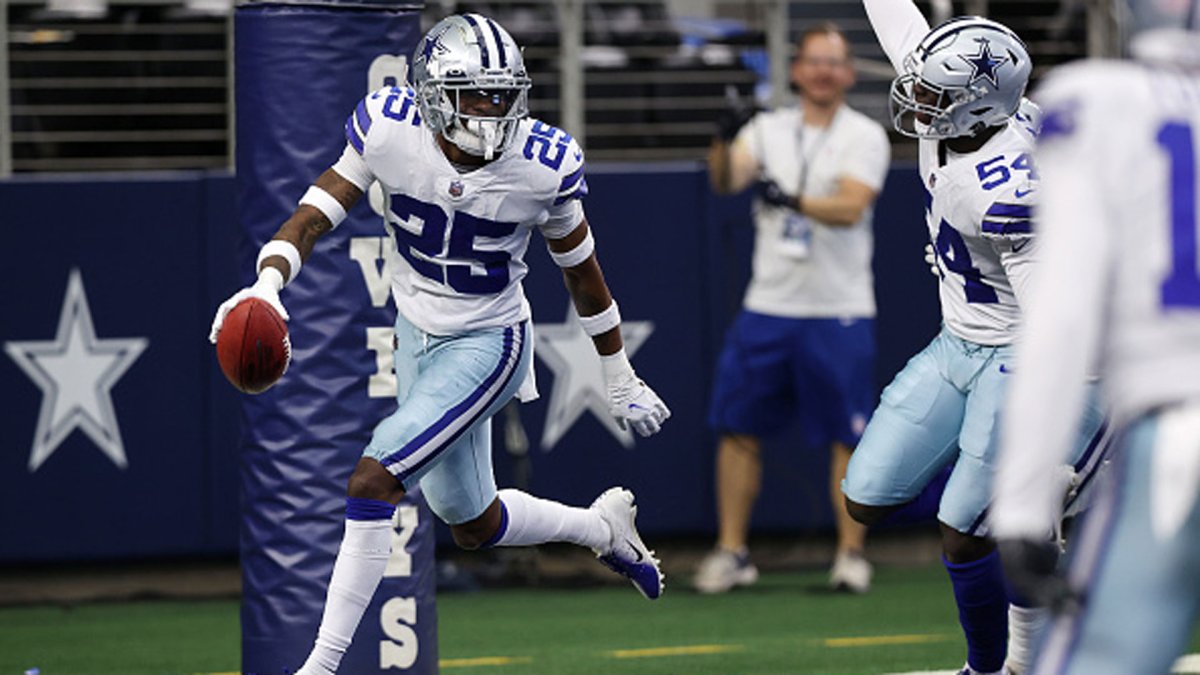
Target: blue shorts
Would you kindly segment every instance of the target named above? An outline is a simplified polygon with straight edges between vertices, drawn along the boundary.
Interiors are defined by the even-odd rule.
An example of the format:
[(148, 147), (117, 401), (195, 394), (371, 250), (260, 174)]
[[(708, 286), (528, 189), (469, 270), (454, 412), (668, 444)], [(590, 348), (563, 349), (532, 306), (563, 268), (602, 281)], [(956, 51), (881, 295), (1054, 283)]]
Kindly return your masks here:
[(433, 512), (447, 524), (458, 524), (477, 518), (497, 496), (492, 464), (490, 418), (512, 399), (528, 372), (532, 346), (528, 322), (506, 327), (483, 329), (450, 336), (427, 335), (399, 315), (396, 322), (397, 347), (394, 354), (399, 408), (377, 425), (363, 456), (377, 459), (409, 489), (419, 481), (423, 493)]
[(730, 328), (718, 364), (709, 417), (710, 427), (719, 432), (769, 437), (783, 430), (790, 422), (800, 419), (808, 445), (823, 448), (837, 441), (853, 447), (859, 439), (875, 401), (874, 376), (875, 356), (874, 323), (873, 319), (780, 318), (742, 310)]
[[(842, 490), (851, 501), (870, 506), (893, 506), (911, 501), (946, 465), (954, 465), (939, 505), (938, 520), (963, 534), (986, 536), (986, 520), (998, 447), (999, 420), (1013, 358), (1012, 346), (984, 346), (964, 340), (944, 330), (922, 351), (912, 358), (886, 389), (849, 464)], [(1104, 420), (1092, 395), (1070, 461), (1078, 467), (1089, 465), (1105, 432)]]

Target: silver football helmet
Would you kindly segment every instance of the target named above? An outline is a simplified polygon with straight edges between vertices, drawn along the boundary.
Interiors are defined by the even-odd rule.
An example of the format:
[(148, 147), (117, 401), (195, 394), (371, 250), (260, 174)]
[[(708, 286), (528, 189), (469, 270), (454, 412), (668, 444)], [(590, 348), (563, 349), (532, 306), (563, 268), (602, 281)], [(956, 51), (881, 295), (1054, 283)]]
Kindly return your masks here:
[(1200, 0), (1128, 0), (1123, 6), (1117, 5), (1123, 11), (1118, 20), (1124, 29), (1130, 33), (1127, 47), (1130, 54), (1140, 60), (1152, 63), (1167, 64), (1189, 70), (1200, 69), (1200, 39), (1196, 36), (1200, 31)]
[(971, 136), (985, 128), (1002, 124), (1018, 109), (1027, 85), (1032, 66), (1026, 47), (1018, 36), (1000, 23), (979, 17), (967, 16), (952, 19), (933, 29), (904, 60), (904, 71), (891, 83), (890, 108), (895, 129), (906, 136), (937, 139)]
[[(528, 115), (528, 91), (531, 85), (520, 50), (509, 33), (496, 22), (476, 13), (449, 16), (434, 25), (417, 46), (412, 62), (413, 83), (420, 111), (428, 126), (467, 153), (491, 159), (510, 145), (516, 133), (519, 121)], [(487, 116), (463, 112), (462, 101), (465, 96), (479, 96), (489, 99), (493, 105), (504, 111), (497, 116)]]

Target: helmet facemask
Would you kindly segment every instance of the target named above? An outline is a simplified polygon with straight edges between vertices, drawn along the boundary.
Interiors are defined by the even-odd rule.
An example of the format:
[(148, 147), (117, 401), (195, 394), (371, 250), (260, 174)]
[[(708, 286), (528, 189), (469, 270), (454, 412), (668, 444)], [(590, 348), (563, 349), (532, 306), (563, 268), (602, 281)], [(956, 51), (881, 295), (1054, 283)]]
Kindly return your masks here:
[[(528, 101), (529, 79), (508, 77), (492, 86), (484, 79), (448, 78), (441, 80), (432, 80), (423, 87), (418, 97), (429, 106), (427, 116), (440, 118), (441, 133), (452, 143), (469, 154), (491, 160), (510, 145), (517, 131), (519, 121), (528, 115)], [(495, 116), (472, 114), (464, 111), (471, 106), (463, 100), (472, 98), (490, 98), (493, 106), (500, 108), (502, 112)]]
[(907, 72), (894, 79), (890, 87), (889, 108), (895, 130), (906, 136), (927, 139), (943, 139), (973, 134), (986, 126), (983, 122), (976, 122), (965, 134), (956, 123), (956, 118), (961, 116), (970, 105), (987, 93), (982, 87), (944, 87), (921, 77), (918, 70), (906, 68)]

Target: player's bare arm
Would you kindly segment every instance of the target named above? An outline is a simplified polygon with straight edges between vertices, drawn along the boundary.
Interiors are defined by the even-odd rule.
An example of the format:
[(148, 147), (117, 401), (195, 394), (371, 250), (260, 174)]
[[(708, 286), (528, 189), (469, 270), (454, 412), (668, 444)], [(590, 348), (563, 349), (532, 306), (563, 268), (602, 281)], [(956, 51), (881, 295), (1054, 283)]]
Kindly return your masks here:
[[(579, 264), (563, 269), (564, 282), (571, 296), (578, 315), (582, 317), (599, 315), (614, 303), (594, 251)], [(589, 233), (589, 227), (585, 217), (573, 231), (564, 238), (548, 240), (549, 248), (556, 253), (564, 253), (573, 250), (584, 242)], [(624, 346), (618, 325), (592, 337), (598, 353), (605, 356), (617, 353)]]
[[(298, 249), (302, 260), (307, 260), (319, 238), (332, 230), (335, 226), (331, 219), (318, 207), (308, 203), (301, 203), (293, 213), (280, 227), (271, 240), (288, 241)], [(314, 183), (315, 187), (322, 190), (335, 200), (344, 212), (349, 210), (361, 197), (363, 193), (352, 183), (341, 176), (332, 169), (327, 169)], [(273, 255), (262, 260), (261, 266), (277, 267), (286, 279), (291, 276), (290, 264), (285, 256)]]
[(303, 262), (311, 253), (318, 239), (338, 225), (352, 206), (362, 197), (362, 191), (331, 168), (325, 171), (301, 198), (299, 206), (281, 226), (275, 235), (260, 251), (256, 267), (258, 278), (254, 284), (239, 291), (219, 306), (210, 329), (209, 340), (215, 344), (226, 316), (239, 303), (247, 297), (257, 297), (269, 303), (285, 321), (289, 316), (279, 298), (279, 293), (299, 272)]
[(563, 270), (565, 284), (571, 296), (584, 332), (591, 337), (598, 352), (609, 398), (610, 412), (623, 429), (630, 425), (642, 437), (656, 434), (671, 412), (657, 394), (636, 375), (624, 349), (620, 329), (621, 318), (618, 307), (608, 288), (594, 251), (594, 245), (586, 219), (581, 217), (580, 223), (565, 237), (547, 240), (551, 255)]

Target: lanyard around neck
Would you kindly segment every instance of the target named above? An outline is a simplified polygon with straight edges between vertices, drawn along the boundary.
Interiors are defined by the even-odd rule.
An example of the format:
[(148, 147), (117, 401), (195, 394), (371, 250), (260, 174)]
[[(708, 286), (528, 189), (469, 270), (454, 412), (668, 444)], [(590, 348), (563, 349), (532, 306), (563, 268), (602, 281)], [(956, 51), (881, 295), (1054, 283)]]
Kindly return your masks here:
[(804, 134), (805, 128), (803, 107), (799, 108), (799, 122), (795, 131), (795, 142), (801, 162), (797, 187), (797, 194), (805, 195), (809, 174), (809, 166), (819, 155), (832, 132), (840, 116), (841, 110), (840, 105), (828, 124), (816, 137), (809, 152), (805, 152), (804, 141)]

